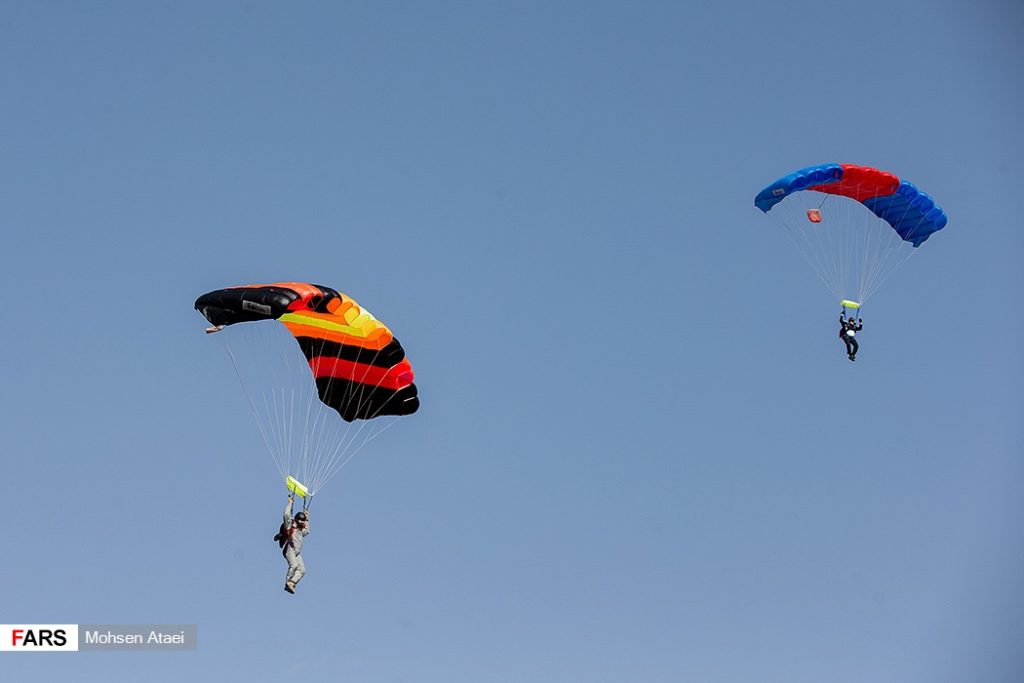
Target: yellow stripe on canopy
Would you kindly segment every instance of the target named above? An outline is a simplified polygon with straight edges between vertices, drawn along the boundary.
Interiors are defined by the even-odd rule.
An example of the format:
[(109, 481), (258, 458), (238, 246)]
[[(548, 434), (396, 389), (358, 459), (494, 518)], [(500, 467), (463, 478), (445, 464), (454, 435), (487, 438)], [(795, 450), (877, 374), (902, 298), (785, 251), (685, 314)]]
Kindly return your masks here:
[(300, 325), (322, 329), (327, 331), (340, 333), (351, 336), (363, 338), (368, 338), (375, 332), (379, 330), (390, 332), (386, 327), (372, 318), (368, 319), (362, 316), (358, 316), (352, 320), (352, 324), (344, 324), (337, 322), (338, 318), (329, 319), (320, 316), (304, 315), (300, 313), (287, 313), (278, 318), (282, 323)]

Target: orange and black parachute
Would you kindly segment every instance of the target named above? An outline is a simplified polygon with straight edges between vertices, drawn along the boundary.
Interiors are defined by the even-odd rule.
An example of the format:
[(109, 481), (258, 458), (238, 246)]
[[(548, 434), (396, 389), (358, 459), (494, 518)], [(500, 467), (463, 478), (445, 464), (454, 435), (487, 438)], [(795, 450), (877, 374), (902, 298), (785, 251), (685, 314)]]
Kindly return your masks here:
[(216, 290), (202, 295), (195, 301), (195, 308), (214, 326), (224, 326), (245, 322), (276, 320), (282, 323), (295, 338), (310, 367), (322, 402), (335, 410), (347, 422), (387, 415), (408, 415), (417, 412), (419, 402), (413, 371), (402, 346), (387, 327), (349, 297), (329, 287), (297, 282), (285, 282), (266, 285), (252, 285)]

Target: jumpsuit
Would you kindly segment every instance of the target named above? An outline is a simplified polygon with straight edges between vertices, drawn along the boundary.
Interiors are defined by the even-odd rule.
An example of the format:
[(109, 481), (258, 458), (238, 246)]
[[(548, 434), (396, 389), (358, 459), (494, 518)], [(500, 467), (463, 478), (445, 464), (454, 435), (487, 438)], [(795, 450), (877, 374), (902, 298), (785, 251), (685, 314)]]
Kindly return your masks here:
[(288, 564), (288, 570), (286, 576), (286, 583), (290, 581), (293, 585), (297, 585), (306, 572), (301, 552), (303, 537), (309, 534), (308, 521), (305, 528), (298, 527), (295, 523), (292, 514), (292, 503), (290, 499), (284, 510), (283, 516), (284, 522), (288, 530), (288, 538), (283, 549), (283, 554)]

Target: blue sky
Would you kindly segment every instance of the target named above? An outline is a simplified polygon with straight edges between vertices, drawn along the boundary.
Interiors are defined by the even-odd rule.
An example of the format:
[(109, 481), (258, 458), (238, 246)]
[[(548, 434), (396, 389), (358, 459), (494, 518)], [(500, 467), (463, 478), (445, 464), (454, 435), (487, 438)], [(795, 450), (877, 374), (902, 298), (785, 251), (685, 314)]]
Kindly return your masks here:
[[(855, 3), (378, 2), (5, 2), (0, 10), (2, 277), (7, 302), (0, 401), (10, 550), (0, 569), (2, 623), (198, 623), (198, 652), (0, 656), (3, 680), (332, 680), (376, 682), (586, 681), (1003, 682), (1024, 676), (1018, 633), (1024, 631), (1021, 380), (1023, 224), (1019, 214), (1024, 12), (1012, 2), (868, 2)], [(423, 408), (368, 447), (318, 496), (314, 529), (304, 549), (309, 572), (295, 597), (281, 591), (284, 564), (271, 540), (285, 495), (221, 345), (203, 335), (194, 297), (222, 286), (290, 279), (322, 282), (350, 294), (395, 329), (416, 368)], [(872, 298), (855, 367), (836, 340), (836, 303), (774, 225), (751, 205), (762, 186), (793, 169), (831, 161), (873, 165), (905, 176), (940, 201), (951, 221)]]

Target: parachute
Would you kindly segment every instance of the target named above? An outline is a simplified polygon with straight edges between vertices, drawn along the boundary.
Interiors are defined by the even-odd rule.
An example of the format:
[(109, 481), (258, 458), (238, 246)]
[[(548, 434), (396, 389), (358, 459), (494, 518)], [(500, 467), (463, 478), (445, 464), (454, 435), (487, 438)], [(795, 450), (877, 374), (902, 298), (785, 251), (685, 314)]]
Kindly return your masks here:
[(868, 167), (831, 163), (801, 169), (776, 180), (756, 195), (754, 202), (756, 207), (776, 220), (802, 256), (806, 259), (844, 308), (859, 308), (899, 266), (903, 264), (933, 234), (947, 225), (947, 216), (934, 200), (915, 186), (891, 173)]
[(264, 441), (288, 489), (307, 500), (341, 469), (356, 453), (398, 419), (418, 411), (419, 399), (413, 371), (403, 348), (390, 329), (346, 295), (328, 287), (301, 282), (285, 282), (266, 285), (252, 285), (216, 290), (199, 296), (194, 307), (214, 326), (207, 331), (219, 333), (241, 383)]

